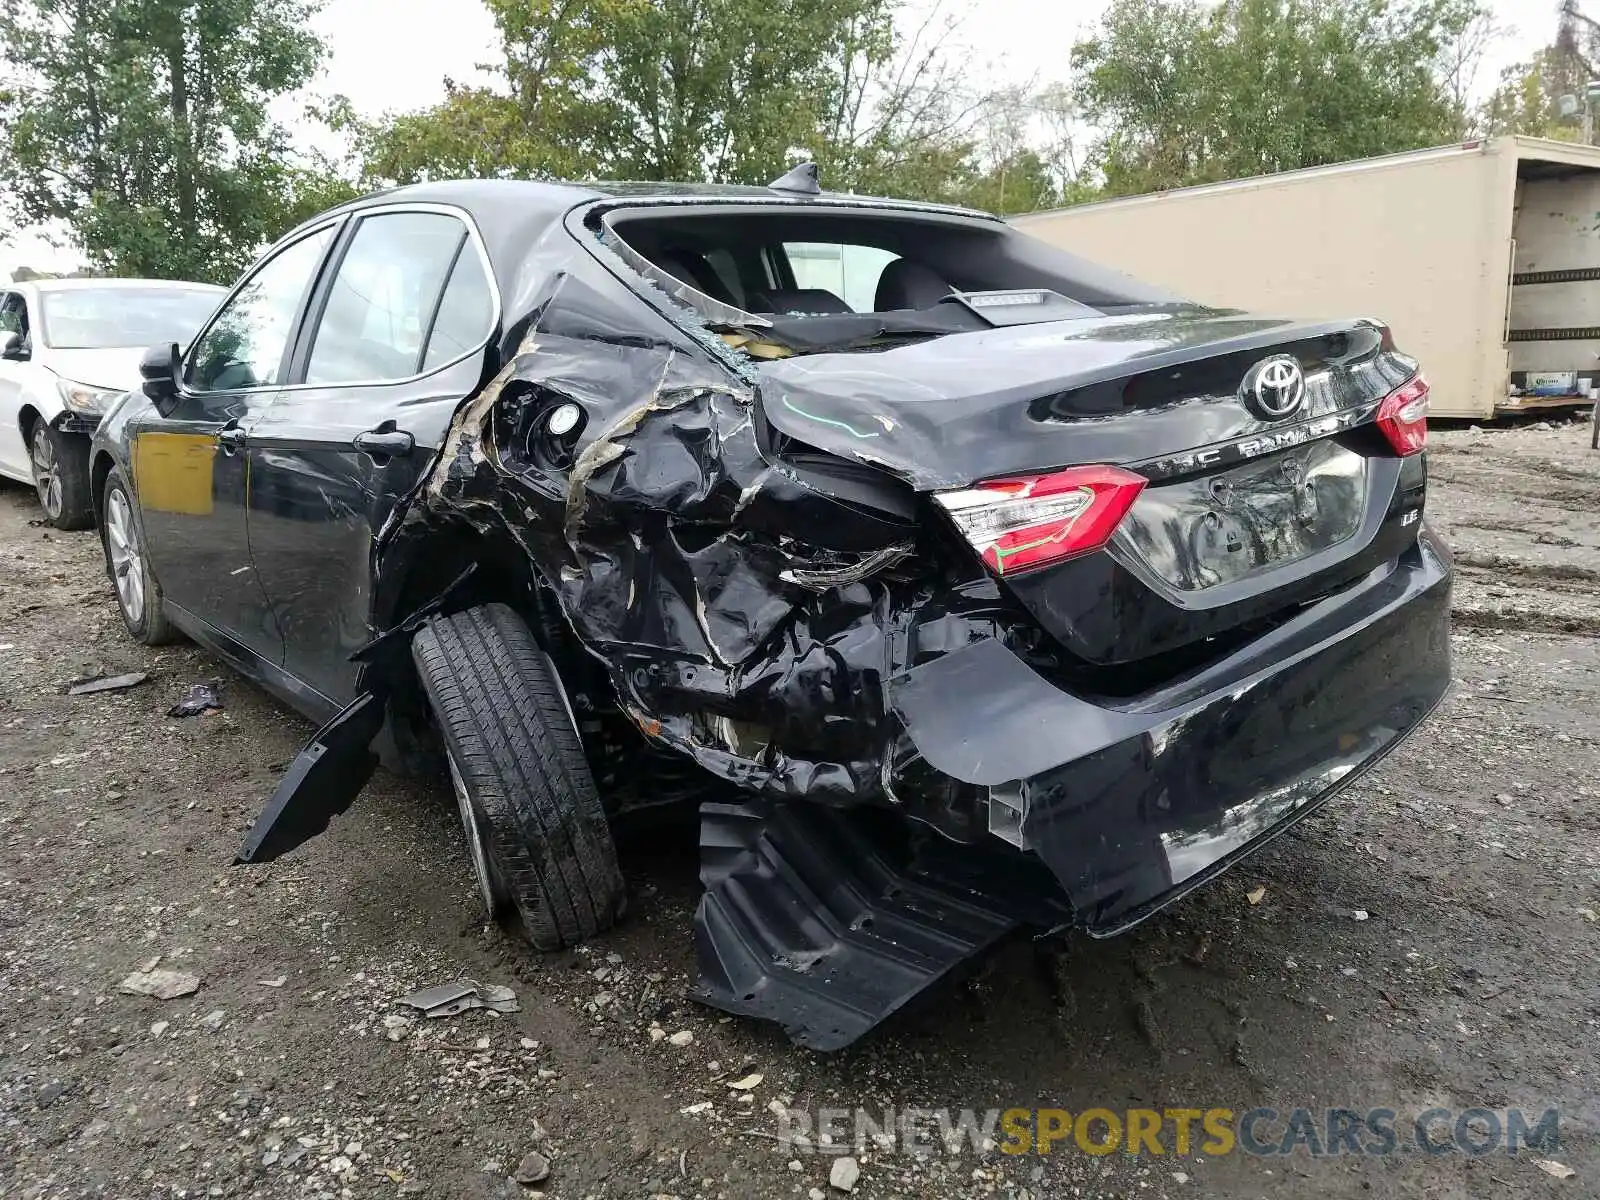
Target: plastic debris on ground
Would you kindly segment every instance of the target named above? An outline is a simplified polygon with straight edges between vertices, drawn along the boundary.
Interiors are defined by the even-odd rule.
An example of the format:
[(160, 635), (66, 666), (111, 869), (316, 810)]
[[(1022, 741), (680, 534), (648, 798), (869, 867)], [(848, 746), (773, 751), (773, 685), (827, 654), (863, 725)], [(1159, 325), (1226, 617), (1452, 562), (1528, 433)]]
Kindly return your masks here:
[(69, 688), (67, 694), (71, 696), (79, 696), (131, 689), (148, 681), (150, 677), (147, 672), (134, 672), (109, 676), (100, 676), (74, 682)]
[(399, 1003), (420, 1010), (426, 1018), (441, 1018), (454, 1016), (469, 1009), (484, 1008), (503, 1014), (515, 1013), (521, 1010), (512, 988), (495, 985), (481, 985), (469, 978), (422, 989), (401, 998)]
[(190, 686), (180, 701), (168, 710), (168, 716), (181, 718), (206, 714), (210, 712), (223, 710), (217, 686), (212, 684), (196, 684)]

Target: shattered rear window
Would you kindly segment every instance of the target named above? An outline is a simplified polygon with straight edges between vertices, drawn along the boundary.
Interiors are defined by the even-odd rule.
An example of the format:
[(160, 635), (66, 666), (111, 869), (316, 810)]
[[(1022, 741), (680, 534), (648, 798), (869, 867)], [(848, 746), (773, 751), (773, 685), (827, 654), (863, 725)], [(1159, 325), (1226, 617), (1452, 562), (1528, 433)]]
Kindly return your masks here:
[(598, 212), (589, 222), (599, 238), (644, 285), (643, 295), (663, 294), (674, 309), (722, 337), (731, 348), (758, 359), (827, 352), (864, 351), (1005, 325), (1084, 319), (1135, 306), (1172, 303), (1176, 298), (1046, 245), (994, 219), (957, 213), (861, 207), (728, 202), (629, 206)]

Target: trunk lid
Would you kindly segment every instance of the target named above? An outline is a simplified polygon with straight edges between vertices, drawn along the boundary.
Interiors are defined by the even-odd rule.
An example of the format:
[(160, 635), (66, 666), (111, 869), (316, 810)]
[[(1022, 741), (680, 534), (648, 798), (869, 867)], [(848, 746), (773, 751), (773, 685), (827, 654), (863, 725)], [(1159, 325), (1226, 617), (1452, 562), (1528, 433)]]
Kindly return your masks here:
[[(1149, 659), (1247, 630), (1375, 569), (1414, 539), (1422, 501), (1422, 460), (1398, 458), (1372, 424), (1382, 399), (1416, 373), (1416, 362), (1393, 351), (1386, 329), (1373, 321), (1301, 322), (1198, 309), (1168, 309), (954, 335), (882, 351), (805, 356), (761, 366), (762, 411), (777, 431), (811, 446), (878, 466), (927, 493), (1091, 463), (1124, 467), (1149, 480), (1105, 550), (1002, 578), (1075, 664), (1107, 665)], [(1264, 360), (1298, 362), (1304, 381), (1291, 411), (1278, 415), (1288, 394), (1258, 386)]]
[(808, 355), (762, 363), (758, 372), (765, 417), (781, 432), (823, 450), (879, 465), (924, 490), (959, 487), (984, 479), (1078, 463), (1129, 463), (1156, 460), (1279, 430), (1288, 423), (1253, 413), (1239, 393), (1243, 376), (1257, 361), (1277, 352), (1299, 357), (1307, 377), (1305, 402), (1294, 423), (1379, 398), (1414, 369), (1381, 352), (1382, 327), (1367, 321), (1306, 322), (1200, 309), (1165, 310), (954, 334), (887, 350)]

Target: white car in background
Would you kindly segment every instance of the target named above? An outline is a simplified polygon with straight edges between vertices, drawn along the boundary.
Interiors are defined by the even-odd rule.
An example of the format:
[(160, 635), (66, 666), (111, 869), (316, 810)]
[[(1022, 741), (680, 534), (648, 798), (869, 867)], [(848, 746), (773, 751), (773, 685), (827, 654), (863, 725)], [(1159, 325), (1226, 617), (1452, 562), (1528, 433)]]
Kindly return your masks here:
[(58, 279), (0, 285), (0, 475), (33, 484), (50, 523), (63, 530), (88, 528), (94, 523), (88, 464), (89, 437), (110, 405), (126, 391), (140, 386), (139, 361), (147, 347), (160, 342), (188, 343), (219, 303), (226, 289), (198, 283), (134, 279)]

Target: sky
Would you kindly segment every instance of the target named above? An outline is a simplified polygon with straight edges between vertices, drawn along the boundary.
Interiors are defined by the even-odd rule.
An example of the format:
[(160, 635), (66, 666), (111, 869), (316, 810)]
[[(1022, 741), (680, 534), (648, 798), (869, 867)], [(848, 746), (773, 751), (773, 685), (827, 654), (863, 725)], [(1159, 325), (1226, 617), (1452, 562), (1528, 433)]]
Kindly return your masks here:
[[(314, 22), (330, 49), (329, 61), (309, 90), (316, 95), (344, 94), (363, 115), (425, 107), (443, 97), (445, 77), (468, 83), (479, 78), (476, 65), (496, 58), (494, 25), (480, 0), (330, 0)], [(1066, 78), (1068, 49), (1098, 18), (1109, 0), (937, 0), (961, 22), (953, 37), (974, 65), (980, 85), (1030, 81), (1040, 86)], [(1507, 31), (1482, 69), (1477, 89), (1485, 91), (1504, 66), (1526, 57), (1548, 40), (1555, 26), (1557, 0), (1489, 0), (1497, 19)], [(53, 247), (36, 233), (23, 231), (0, 243), (0, 277), (21, 263), (47, 270), (70, 269), (75, 263), (72, 253)], [(286, 104), (283, 115), (287, 119), (298, 107)], [(911, 0), (923, 6), (936, 0)]]

